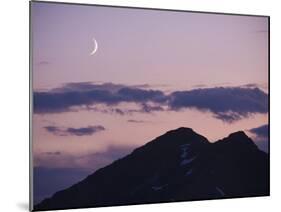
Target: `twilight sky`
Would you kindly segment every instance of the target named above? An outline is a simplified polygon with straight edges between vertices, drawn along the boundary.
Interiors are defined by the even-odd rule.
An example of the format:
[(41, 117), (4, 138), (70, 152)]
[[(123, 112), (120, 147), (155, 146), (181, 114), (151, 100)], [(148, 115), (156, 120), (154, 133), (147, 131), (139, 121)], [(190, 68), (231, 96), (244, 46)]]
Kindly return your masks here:
[[(252, 137), (260, 148), (267, 151), (268, 107), (267, 100), (268, 78), (268, 19), (263, 17), (226, 15), (117, 8), (32, 2), (32, 44), (34, 104), (33, 125), (33, 145), (35, 173), (35, 202), (44, 197), (81, 179), (91, 172), (130, 152), (134, 148), (142, 145), (169, 130), (184, 126), (193, 128), (197, 132), (205, 136), (211, 141), (215, 141), (235, 131), (244, 130)], [(48, 185), (48, 190), (41, 182), (65, 178), (62, 176), (71, 176), (68, 184), (58, 182), (54, 185)], [(94, 46), (93, 37), (97, 40), (99, 48), (95, 55), (89, 56)]]

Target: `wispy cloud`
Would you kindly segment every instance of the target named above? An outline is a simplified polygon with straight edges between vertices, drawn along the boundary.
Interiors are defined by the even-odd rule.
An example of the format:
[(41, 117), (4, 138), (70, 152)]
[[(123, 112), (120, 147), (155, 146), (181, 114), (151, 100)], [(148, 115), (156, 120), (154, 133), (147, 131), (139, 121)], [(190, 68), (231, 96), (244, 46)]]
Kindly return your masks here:
[(267, 124), (254, 128), (247, 130), (254, 135), (253, 139), (260, 149), (266, 152), (268, 152), (269, 133), (269, 128), (268, 124)]
[(268, 33), (268, 30), (256, 30), (255, 33)]
[(148, 121), (140, 120), (130, 119), (128, 120), (127, 121), (127, 122), (132, 123), (145, 123)]
[(248, 117), (250, 115), (245, 114), (241, 114), (238, 112), (228, 111), (230, 112), (216, 112), (213, 116), (216, 118), (228, 123), (232, 123), (241, 119), (244, 118)]
[(60, 136), (87, 136), (92, 135), (98, 132), (105, 130), (106, 129), (102, 126), (99, 125), (95, 126), (90, 126), (78, 128), (66, 128), (54, 126), (48, 126), (44, 127), (47, 131), (55, 135)]
[(37, 63), (39, 64), (37, 65), (42, 66), (46, 66), (50, 64), (50, 62), (45, 60), (43, 60)]
[(56, 156), (61, 155), (61, 152), (59, 151), (55, 151), (53, 152), (44, 152), (43, 154), (49, 155), (52, 156)]
[(249, 130), (250, 132), (255, 134), (257, 136), (263, 138), (268, 138), (268, 131), (269, 129), (267, 123), (266, 125), (258, 126), (260, 127), (253, 128)]

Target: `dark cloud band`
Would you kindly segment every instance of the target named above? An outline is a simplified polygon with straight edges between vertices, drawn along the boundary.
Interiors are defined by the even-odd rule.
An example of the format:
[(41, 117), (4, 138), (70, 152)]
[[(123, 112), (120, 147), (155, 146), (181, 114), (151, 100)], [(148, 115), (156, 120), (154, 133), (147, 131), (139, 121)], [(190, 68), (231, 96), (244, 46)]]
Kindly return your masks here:
[(231, 87), (216, 87), (214, 88), (196, 89), (188, 91), (173, 92), (170, 96), (169, 101), (169, 105), (172, 109), (177, 110), (184, 108), (194, 108), (205, 111), (206, 110), (210, 111), (214, 113), (214, 117), (220, 119), (224, 121), (231, 122), (248, 116), (253, 113), (268, 113), (268, 95), (261, 90), (257, 88)]
[(83, 83), (70, 83), (58, 88), (45, 92), (34, 92), (34, 113), (57, 113), (69, 111), (75, 107), (79, 107), (84, 106), (89, 107), (96, 104), (103, 104), (109, 107), (125, 102), (130, 103), (135, 103), (140, 106), (140, 110), (135, 110), (139, 112), (149, 113), (155, 111), (163, 111), (164, 107), (176, 111), (187, 108), (194, 108), (203, 111), (208, 111), (213, 113), (215, 118), (228, 122), (232, 122), (248, 116), (255, 113), (268, 113), (268, 95), (258, 88), (248, 87), (220, 87), (196, 89), (185, 91), (178, 91), (168, 94), (159, 90), (145, 89), (117, 84), (107, 83), (103, 84)]
[(88, 106), (92, 105), (96, 103), (100, 103), (108, 105), (115, 105), (122, 102), (126, 102), (145, 103), (149, 101), (162, 103), (166, 101), (166, 97), (163, 92), (155, 90), (146, 90), (138, 88), (129, 87), (125, 87), (120, 85), (108, 84), (97, 85), (88, 83), (80, 83), (82, 84), (75, 83), (74, 85), (68, 84), (61, 88), (57, 88), (46, 92), (34, 92), (34, 113), (56, 113), (70, 111), (71, 107), (80, 106)]

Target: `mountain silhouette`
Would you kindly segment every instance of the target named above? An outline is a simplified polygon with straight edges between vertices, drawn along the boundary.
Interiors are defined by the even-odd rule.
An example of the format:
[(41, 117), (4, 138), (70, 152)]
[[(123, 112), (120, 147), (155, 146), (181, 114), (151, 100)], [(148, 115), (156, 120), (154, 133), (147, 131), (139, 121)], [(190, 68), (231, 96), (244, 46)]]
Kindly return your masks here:
[(269, 195), (269, 154), (259, 150), (252, 140), (242, 131), (236, 132), (221, 140), (211, 143), (204, 137), (198, 134), (191, 129), (182, 127), (178, 129), (170, 131), (162, 135), (142, 146), (136, 149), (130, 154), (95, 172), (80, 182), (64, 190), (57, 192), (50, 198), (44, 200), (40, 203), (34, 206), (34, 210), (42, 210), (91, 207), (110, 206), (178, 201), (241, 197), (260, 196)]

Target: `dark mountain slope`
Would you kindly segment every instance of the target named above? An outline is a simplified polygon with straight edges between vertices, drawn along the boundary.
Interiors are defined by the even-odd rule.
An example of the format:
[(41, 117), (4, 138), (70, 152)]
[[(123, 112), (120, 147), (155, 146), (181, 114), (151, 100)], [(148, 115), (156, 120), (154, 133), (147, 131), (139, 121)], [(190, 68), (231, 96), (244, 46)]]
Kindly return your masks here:
[(216, 198), (248, 196), (269, 195), (269, 178), (268, 155), (258, 149), (251, 139), (242, 132), (233, 133), (228, 137), (214, 143), (209, 143), (206, 138), (196, 133), (191, 128), (178, 128), (180, 129), (170, 131), (141, 147), (136, 149), (130, 154), (97, 171), (82, 181), (65, 190), (58, 192), (48, 199), (35, 206), (35, 210), (39, 210), (103, 206), (148, 203)]
[(259, 150), (252, 140), (242, 131), (232, 134), (228, 137), (218, 141), (212, 145), (212, 153), (211, 157), (213, 160), (212, 167), (215, 169), (214, 176), (220, 183), (225, 190), (229, 197), (240, 196), (251, 196), (269, 194), (269, 155)]

